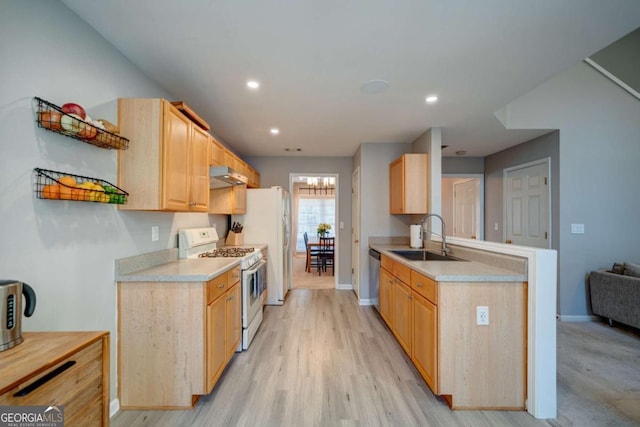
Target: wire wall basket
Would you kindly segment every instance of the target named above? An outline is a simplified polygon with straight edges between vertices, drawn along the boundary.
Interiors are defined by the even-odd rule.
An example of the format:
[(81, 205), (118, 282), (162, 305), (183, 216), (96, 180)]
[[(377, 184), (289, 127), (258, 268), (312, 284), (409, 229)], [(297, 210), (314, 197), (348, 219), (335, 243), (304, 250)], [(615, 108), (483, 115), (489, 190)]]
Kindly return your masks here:
[(36, 121), (39, 127), (76, 139), (101, 148), (112, 149), (128, 149), (129, 140), (115, 133), (99, 128), (100, 123), (84, 121), (79, 116), (63, 112), (61, 108), (49, 102), (35, 96), (34, 101), (34, 106), (36, 113)]
[(125, 204), (127, 201), (128, 193), (107, 181), (95, 178), (49, 170), (38, 168), (34, 168), (35, 184), (35, 190), (36, 196), (40, 199), (65, 200), (117, 204)]

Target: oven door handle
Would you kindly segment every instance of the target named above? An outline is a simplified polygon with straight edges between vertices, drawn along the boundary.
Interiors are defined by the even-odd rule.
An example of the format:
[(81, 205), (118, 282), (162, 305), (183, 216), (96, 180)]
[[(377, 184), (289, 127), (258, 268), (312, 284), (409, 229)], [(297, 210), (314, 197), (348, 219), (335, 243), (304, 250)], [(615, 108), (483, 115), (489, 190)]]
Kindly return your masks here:
[(246, 270), (245, 271), (246, 274), (248, 275), (252, 275), (256, 273), (263, 265), (267, 264), (267, 261), (263, 260), (260, 260), (252, 269)]

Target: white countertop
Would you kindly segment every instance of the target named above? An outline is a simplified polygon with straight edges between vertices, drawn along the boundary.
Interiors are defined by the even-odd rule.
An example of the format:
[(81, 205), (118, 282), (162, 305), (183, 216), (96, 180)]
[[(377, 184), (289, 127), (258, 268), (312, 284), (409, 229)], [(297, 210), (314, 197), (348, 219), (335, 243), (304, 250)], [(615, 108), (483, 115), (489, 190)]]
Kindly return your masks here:
[(240, 264), (240, 258), (197, 258), (195, 259), (181, 259), (137, 271), (127, 274), (118, 275), (115, 281), (122, 282), (175, 282), (179, 281), (192, 282), (199, 282), (208, 281), (230, 269)]
[(407, 245), (373, 244), (369, 246), (394, 260), (405, 265), (418, 272), (438, 282), (522, 282), (527, 280), (525, 275), (508, 270), (473, 261), (411, 261), (399, 255), (394, 254), (390, 251), (397, 250), (414, 250), (418, 251), (423, 250), (411, 248)]

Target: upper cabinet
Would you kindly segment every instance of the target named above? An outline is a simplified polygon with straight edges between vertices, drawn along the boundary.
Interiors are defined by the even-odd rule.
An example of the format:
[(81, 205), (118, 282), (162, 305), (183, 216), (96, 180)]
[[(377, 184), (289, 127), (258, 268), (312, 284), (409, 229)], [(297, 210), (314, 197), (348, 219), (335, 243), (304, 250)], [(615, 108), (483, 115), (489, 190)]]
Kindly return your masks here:
[(119, 123), (122, 133), (129, 136), (131, 143), (128, 150), (118, 152), (118, 185), (129, 189), (130, 194), (127, 205), (121, 205), (119, 209), (130, 210), (150, 210), (207, 212), (209, 205), (209, 163), (210, 135), (201, 129), (169, 102), (163, 99), (121, 99), (119, 101)]
[(225, 166), (224, 146), (218, 141), (213, 137), (209, 140), (211, 141), (210, 150), (210, 159), (209, 164), (212, 166)]
[(428, 154), (404, 154), (390, 164), (389, 170), (390, 184), (389, 182), (390, 196), (390, 214), (426, 214), (429, 210), (429, 202), (428, 195), (429, 189), (428, 166)]

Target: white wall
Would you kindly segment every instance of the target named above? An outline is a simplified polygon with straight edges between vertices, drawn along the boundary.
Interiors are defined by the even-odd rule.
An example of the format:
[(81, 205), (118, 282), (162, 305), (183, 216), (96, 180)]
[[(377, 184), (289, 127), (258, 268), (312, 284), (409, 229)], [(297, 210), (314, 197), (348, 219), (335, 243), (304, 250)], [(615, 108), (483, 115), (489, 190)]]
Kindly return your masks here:
[[(135, 212), (119, 212), (113, 205), (36, 199), (33, 189), (33, 168), (39, 167), (95, 177), (116, 183), (116, 151), (101, 149), (36, 127), (31, 98), (37, 96), (59, 105), (71, 101), (81, 104), (94, 116), (117, 122), (116, 98), (121, 97), (169, 97), (168, 93), (147, 78), (100, 36), (61, 3), (47, 0), (11, 1), (1, 0), (0, 8), (0, 151), (0, 234), (3, 240), (0, 252), (0, 278), (20, 280), (30, 284), (37, 293), (37, 304), (34, 316), (24, 320), (23, 330), (107, 330), (111, 332), (111, 397), (116, 397), (116, 287), (114, 281), (114, 259), (176, 247), (176, 229), (183, 227), (209, 225), (209, 215)], [(152, 224), (160, 227), (160, 241), (150, 242)]]
[(410, 151), (410, 144), (404, 143), (362, 143), (353, 158), (353, 169), (360, 165), (360, 200), (361, 204), (360, 235), (360, 300), (367, 300), (375, 298), (370, 294), (368, 269), (369, 263), (369, 237), (408, 236), (411, 219), (411, 215), (390, 215), (389, 210), (389, 164), (403, 154)]
[[(503, 116), (508, 117), (507, 126), (511, 128), (533, 128), (560, 129), (560, 202), (562, 206), (559, 221), (560, 313), (563, 319), (582, 318), (589, 314), (588, 294), (585, 278), (591, 270), (611, 266), (614, 261), (640, 262), (638, 243), (640, 239), (640, 198), (637, 193), (640, 180), (640, 102), (586, 64), (580, 63), (509, 104)], [(570, 234), (571, 223), (585, 224), (585, 234)]]
[(338, 174), (338, 192), (337, 196), (338, 208), (338, 222), (344, 222), (344, 228), (335, 230), (337, 238), (337, 267), (338, 285), (351, 285), (351, 193), (352, 159), (347, 157), (300, 157), (294, 156), (272, 157), (248, 156), (244, 159), (254, 166), (261, 173), (261, 187), (281, 186), (289, 190), (290, 173), (296, 173), (313, 175), (318, 174)]

